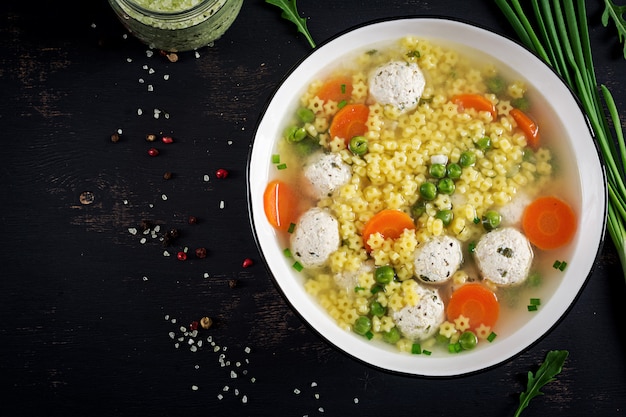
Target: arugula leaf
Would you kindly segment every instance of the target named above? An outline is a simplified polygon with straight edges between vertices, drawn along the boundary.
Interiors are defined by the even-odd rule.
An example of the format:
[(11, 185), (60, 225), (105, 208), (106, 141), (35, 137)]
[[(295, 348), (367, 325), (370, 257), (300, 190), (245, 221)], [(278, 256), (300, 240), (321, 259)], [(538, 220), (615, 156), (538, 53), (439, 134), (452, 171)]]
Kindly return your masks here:
[(306, 18), (301, 18), (298, 12), (296, 4), (296, 0), (265, 0), (267, 3), (278, 7), (282, 10), (281, 17), (292, 22), (296, 25), (298, 31), (304, 35), (312, 48), (317, 47), (306, 25)]
[(615, 4), (612, 0), (605, 0), (605, 8), (602, 15), (601, 20), (604, 27), (607, 27), (609, 22), (609, 16), (613, 21), (617, 29), (618, 34), (618, 38), (620, 42), (624, 42), (624, 57), (626, 60), (626, 21), (623, 16), (626, 11), (626, 5), (619, 6)]
[(543, 394), (540, 390), (543, 386), (555, 380), (555, 376), (561, 372), (564, 363), (569, 353), (567, 350), (553, 350), (548, 353), (544, 362), (537, 371), (535, 375), (529, 371), (528, 376), (527, 390), (520, 395), (520, 403), (514, 417), (519, 417), (521, 413), (528, 405), (531, 399), (535, 397)]

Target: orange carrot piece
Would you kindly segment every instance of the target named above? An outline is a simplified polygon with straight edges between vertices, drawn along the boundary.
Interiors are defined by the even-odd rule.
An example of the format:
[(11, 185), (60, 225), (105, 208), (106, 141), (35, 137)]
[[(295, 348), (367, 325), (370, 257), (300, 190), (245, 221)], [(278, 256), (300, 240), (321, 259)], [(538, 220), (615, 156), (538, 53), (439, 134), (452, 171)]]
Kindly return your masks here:
[(397, 239), (406, 229), (412, 230), (416, 228), (413, 219), (407, 214), (399, 210), (387, 209), (379, 212), (372, 217), (365, 225), (362, 234), (362, 236), (366, 250), (369, 252), (371, 249), (367, 243), (367, 241), (372, 234), (379, 233), (385, 238)]
[(274, 180), (268, 183), (264, 192), (264, 209), (266, 217), (271, 225), (278, 230), (283, 231), (287, 231), (291, 223), (295, 223), (299, 215), (300, 207), (298, 195), (288, 184), (280, 180)]
[(317, 97), (326, 102), (330, 100), (337, 102), (350, 101), (353, 88), (351, 77), (345, 76), (338, 76), (329, 79), (323, 84), (317, 93)]
[(538, 125), (526, 114), (522, 111), (514, 107), (509, 113), (513, 118), (517, 124), (519, 128), (523, 131), (527, 139), (527, 143), (531, 148), (536, 150), (539, 146), (540, 137)]
[(522, 220), (522, 227), (526, 236), (532, 244), (541, 249), (546, 250), (554, 249), (562, 246), (570, 242), (577, 230), (577, 219), (572, 208), (566, 202), (556, 197), (548, 196), (538, 198), (527, 206), (524, 212)]
[(446, 311), (448, 321), (453, 321), (462, 315), (469, 320), (470, 329), (474, 330), (482, 325), (486, 326), (493, 327), (498, 320), (500, 307), (497, 297), (495, 293), (480, 283), (469, 283), (460, 287), (453, 292), (448, 303)]
[(367, 122), (369, 114), (369, 107), (363, 104), (347, 104), (338, 111), (332, 119), (329, 131), (331, 139), (337, 137), (343, 138), (346, 142), (346, 144), (354, 137), (364, 135), (367, 131)]
[(472, 108), (478, 111), (486, 111), (490, 113), (492, 117), (492, 120), (496, 120), (497, 116), (497, 111), (495, 105), (488, 99), (484, 96), (477, 94), (460, 94), (452, 97), (450, 100), (458, 106), (459, 112), (463, 112), (467, 108)]

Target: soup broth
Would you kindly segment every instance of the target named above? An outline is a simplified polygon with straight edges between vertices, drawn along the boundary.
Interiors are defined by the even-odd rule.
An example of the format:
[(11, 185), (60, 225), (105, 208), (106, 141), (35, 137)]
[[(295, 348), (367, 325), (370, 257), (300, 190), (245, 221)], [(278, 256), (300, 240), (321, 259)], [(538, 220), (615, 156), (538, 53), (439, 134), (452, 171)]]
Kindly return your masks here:
[[(505, 337), (533, 318), (533, 311), (548, 303), (566, 266), (571, 243), (552, 250), (541, 250), (534, 245), (532, 264), (524, 282), (513, 285), (497, 285), (484, 278), (474, 258), (475, 244), (488, 232), (506, 227), (522, 230), (520, 217), (526, 205), (539, 196), (555, 196), (571, 205), (579, 213), (577, 172), (566, 162), (572, 159), (571, 151), (559, 139), (560, 127), (547, 118), (539, 93), (530, 89), (520, 74), (489, 57), (434, 40), (406, 37), (391, 45), (379, 45), (350, 56), (331, 70), (310, 83), (300, 97), (292, 118), (285, 123), (285, 135), (277, 140), (270, 175), (290, 188), (299, 207), (281, 221), (291, 225), (276, 232), (279, 242), (285, 249), (286, 260), (302, 273), (305, 289), (336, 322), (338, 326), (372, 340), (389, 342), (402, 351), (415, 353), (425, 350), (434, 354), (458, 353), (460, 336), (469, 329), (478, 337), (478, 348), (484, 348), (496, 337)], [(397, 332), (389, 337), (398, 326), (390, 312), (418, 304), (415, 286), (435, 289), (446, 307), (453, 291), (471, 282), (478, 282), (496, 294), (500, 307), (498, 321), (491, 327), (446, 316), (434, 334), (422, 340)], [(337, 221), (340, 243), (321, 267), (303, 268), (290, 249), (290, 239), (300, 215), (310, 207), (318, 207), (331, 214)], [(391, 61), (418, 65), (424, 75), (425, 87), (414, 110), (380, 103), (369, 93), (369, 80), (375, 69)], [(462, 252), (462, 264), (445, 283), (424, 282), (415, 273), (414, 260), (416, 249), (442, 235), (459, 241)], [(326, 195), (313, 197), (303, 171), (312, 154), (335, 154), (351, 169), (348, 180)], [(364, 105), (368, 110), (364, 133), (358, 135), (367, 146), (366, 153), (354, 152), (350, 139), (331, 135), (329, 130), (340, 109), (353, 104)], [(411, 218), (414, 225), (391, 238), (380, 232), (363, 237), (364, 229), (371, 219), (384, 210), (401, 211)], [(432, 165), (443, 165), (446, 169), (444, 176), (452, 179), (453, 191), (439, 191), (427, 198), (421, 191), (423, 184), (440, 184), (440, 174), (432, 174)], [(512, 114), (513, 109), (518, 109), (540, 127), (539, 143), (535, 145)], [(454, 101), (459, 96), (482, 97), (492, 104), (494, 113), (470, 102)], [(394, 279), (384, 284), (376, 281), (376, 269), (383, 266), (393, 267)], [(337, 84), (336, 99), (320, 97), (330, 80), (346, 80)], [(486, 221), (491, 211), (500, 217), (501, 224), (493, 226)], [(363, 316), (370, 323), (366, 331), (357, 328)], [(453, 179), (450, 169), (452, 165), (462, 169)], [(470, 153), (474, 162), (464, 160)]]

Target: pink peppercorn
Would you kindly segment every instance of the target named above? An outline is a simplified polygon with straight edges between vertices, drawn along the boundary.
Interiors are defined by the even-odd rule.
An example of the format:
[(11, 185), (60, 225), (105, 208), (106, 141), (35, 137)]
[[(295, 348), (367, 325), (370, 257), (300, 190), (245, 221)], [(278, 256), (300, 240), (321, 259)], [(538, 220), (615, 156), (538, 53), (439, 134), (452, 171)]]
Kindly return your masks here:
[(245, 258), (242, 264), (243, 268), (247, 268), (253, 265), (253, 260), (249, 258)]
[(219, 179), (225, 179), (228, 175), (229, 174), (227, 170), (222, 168), (221, 168), (216, 171), (216, 177)]
[(181, 261), (185, 261), (187, 258), (187, 254), (185, 252), (181, 251), (177, 253), (177, 259)]
[(198, 329), (198, 325), (199, 325), (198, 321), (192, 321), (194, 322), (190, 323), (189, 328), (192, 332), (193, 331)]
[(162, 142), (166, 144), (170, 144), (174, 142), (174, 139), (170, 136), (163, 136), (162, 138)]
[(155, 157), (159, 155), (159, 153), (158, 149), (154, 148), (150, 148), (148, 151), (148, 155), (152, 157)]

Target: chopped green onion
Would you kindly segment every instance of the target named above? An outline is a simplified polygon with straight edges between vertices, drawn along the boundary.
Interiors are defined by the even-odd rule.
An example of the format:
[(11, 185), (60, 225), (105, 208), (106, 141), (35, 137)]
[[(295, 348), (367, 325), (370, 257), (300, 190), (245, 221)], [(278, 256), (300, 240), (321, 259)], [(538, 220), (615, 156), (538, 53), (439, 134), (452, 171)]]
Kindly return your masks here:
[[(604, 85), (597, 82), (593, 62), (585, 1), (559, 2), (531, 2), (534, 20), (528, 18), (519, 0), (495, 0), (496, 4), (501, 10), (523, 43), (555, 70), (579, 99), (599, 148), (606, 167), (606, 180), (609, 198), (608, 203), (607, 229), (618, 252), (624, 279), (626, 279), (626, 183), (624, 173), (626, 158), (626, 144), (623, 125), (619, 117), (619, 113), (610, 90)], [(532, 26), (531, 21), (537, 22), (538, 30)]]
[(344, 94), (346, 93), (346, 84), (341, 84), (341, 93)]
[(424, 350), (421, 352), (425, 355), (429, 356), (433, 353), (432, 352), (428, 350)]
[(286, 248), (283, 250), (284, 256), (288, 258), (292, 258), (292, 254), (290, 250), (290, 248)]
[(561, 262), (557, 260), (555, 260), (555, 262), (553, 264), (553, 268), (555, 269), (559, 269), (561, 264)]
[(462, 351), (463, 350), (461, 344), (458, 342), (454, 343), (452, 343), (448, 345), (448, 349), (449, 353), (458, 353)]
[(567, 262), (563, 261), (562, 260), (561, 264), (558, 269), (563, 272), (566, 267), (567, 266)]
[(290, 223), (290, 224), (287, 231), (291, 234), (292, 232), (293, 234), (296, 225), (294, 223)]
[(284, 163), (282, 163), (277, 165), (277, 169), (282, 170), (286, 169), (287, 167), (288, 166)]
[(370, 331), (368, 331), (364, 336), (369, 340), (371, 340), (374, 336), (374, 334)]
[(271, 160), (273, 164), (277, 164), (280, 163), (280, 155), (278, 154), (273, 154), (271, 158)]
[(541, 303), (540, 299), (538, 298), (530, 298), (530, 305), (534, 305), (539, 306)]
[(474, 253), (476, 245), (476, 243), (474, 242), (470, 242), (468, 246), (468, 250), (470, 253)]
[(356, 286), (355, 285), (354, 290), (355, 293), (361, 291), (365, 289), (366, 288), (364, 288), (360, 286)]
[(299, 272), (300, 272), (305, 268), (297, 261), (293, 264), (293, 268), (297, 270)]
[(413, 354), (421, 354), (422, 352), (421, 345), (418, 343), (414, 343), (413, 345), (412, 343), (411, 352)]
[(487, 338), (487, 341), (492, 342), (493, 342), (493, 341), (497, 336), (497, 334), (493, 332), (491, 332)]
[(532, 311), (536, 311), (538, 310), (538, 306), (536, 305), (529, 305), (528, 304), (527, 309), (530, 313)]
[(347, 103), (347, 101), (345, 100), (340, 101), (337, 105), (337, 108), (340, 109), (344, 107)]

